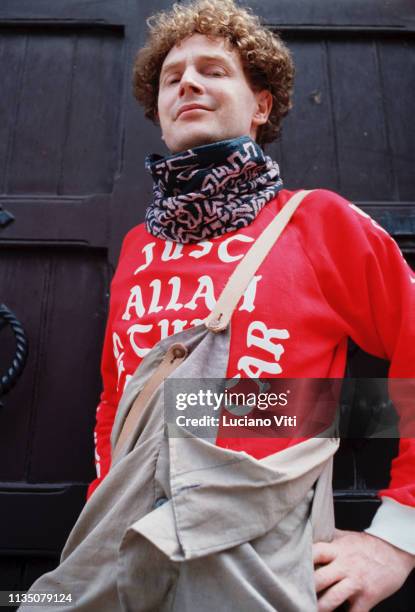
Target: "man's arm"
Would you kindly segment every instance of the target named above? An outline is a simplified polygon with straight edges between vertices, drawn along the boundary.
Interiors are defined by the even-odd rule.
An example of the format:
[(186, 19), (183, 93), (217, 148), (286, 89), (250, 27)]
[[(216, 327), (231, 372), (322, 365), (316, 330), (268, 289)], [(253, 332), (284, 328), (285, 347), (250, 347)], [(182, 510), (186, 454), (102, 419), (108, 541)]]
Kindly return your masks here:
[(126, 251), (129, 238), (133, 233), (134, 227), (125, 237), (121, 248), (118, 266), (111, 283), (110, 303), (101, 359), (101, 372), (103, 387), (96, 413), (96, 423), (94, 431), (95, 461), (97, 477), (88, 487), (87, 500), (89, 498), (108, 473), (111, 463), (111, 434), (120, 395), (118, 387), (119, 374), (116, 356), (122, 349), (118, 339), (114, 336), (113, 323), (118, 301), (120, 297), (117, 282), (117, 277), (122, 266), (122, 261)]
[[(412, 386), (415, 373), (415, 275), (404, 260), (397, 245), (386, 232), (364, 213), (335, 194), (318, 190), (312, 195), (326, 199), (326, 206), (317, 206), (314, 224), (304, 247), (315, 270), (325, 297), (339, 318), (347, 334), (366, 351), (391, 362), (389, 377), (408, 380), (408, 387)], [(333, 610), (346, 599), (353, 603), (352, 612), (367, 610), (399, 588), (414, 565), (415, 535), (415, 441), (412, 437), (410, 404), (394, 392), (394, 385), (391, 379), (390, 390), (408, 437), (400, 440), (399, 455), (393, 460), (389, 487), (379, 492), (383, 503), (366, 533), (337, 532), (333, 543), (318, 543), (315, 548), (316, 565), (326, 564), (315, 571), (318, 592), (326, 590), (319, 600), (321, 610)]]
[(113, 353), (113, 349), (111, 315), (108, 318), (102, 354), (101, 365), (101, 371), (103, 383), (103, 389), (97, 409), (96, 414), (96, 423), (94, 431), (95, 463), (97, 476), (95, 480), (89, 485), (87, 493), (87, 500), (91, 496), (108, 472), (111, 464), (111, 449), (110, 438), (117, 406), (116, 394), (117, 382), (117, 368)]

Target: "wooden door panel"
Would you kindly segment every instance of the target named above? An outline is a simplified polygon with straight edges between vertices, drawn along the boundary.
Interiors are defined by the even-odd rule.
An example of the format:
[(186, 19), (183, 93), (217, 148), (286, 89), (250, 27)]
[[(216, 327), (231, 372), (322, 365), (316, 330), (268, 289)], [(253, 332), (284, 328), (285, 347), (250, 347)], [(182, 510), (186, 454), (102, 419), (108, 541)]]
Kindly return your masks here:
[(89, 251), (87, 256), (81, 251), (74, 250), (67, 252), (61, 250), (43, 254), (49, 260), (49, 287), (50, 297), (45, 334), (46, 346), (37, 380), (37, 407), (33, 423), (33, 434), (31, 440), (31, 459), (27, 475), (28, 482), (89, 482), (94, 478), (93, 447), (92, 431), (95, 421), (95, 408), (99, 400), (100, 386), (99, 361), (106, 315), (106, 292), (109, 278), (104, 253), (97, 251)]
[(385, 31), (398, 29), (415, 30), (414, 9), (413, 0), (393, 0), (393, 2), (379, 2), (379, 0), (339, 0), (335, 2), (331, 0), (279, 0), (275, 2), (271, 0), (241, 0), (241, 4), (249, 6), (269, 24), (276, 27), (281, 26), (299, 29), (318, 28), (336, 28), (339, 32), (345, 29), (364, 30), (374, 28)]
[[(298, 73), (293, 100), (294, 106), (284, 123), (281, 144), (270, 146), (270, 152), (280, 161), (282, 175), (287, 186), (291, 188), (313, 188), (317, 186), (339, 191), (343, 195), (366, 208), (370, 202), (383, 202), (389, 207), (392, 202), (414, 202), (415, 125), (412, 119), (413, 103), (412, 84), (415, 80), (415, 44), (410, 39), (394, 38), (385, 41), (371, 35), (350, 37), (327, 35), (322, 37), (289, 33), (284, 36), (292, 50)], [(405, 56), (405, 69), (402, 74), (402, 60)]]
[(415, 43), (413, 38), (409, 39), (402, 38), (398, 40), (384, 40), (379, 47), (379, 55), (382, 72), (384, 101), (389, 127), (389, 137), (393, 153), (391, 157), (394, 171), (395, 183), (395, 198), (404, 201), (414, 201), (415, 167), (415, 132), (414, 109), (415, 75)]
[[(17, 250), (0, 251), (0, 297), (12, 311), (29, 334), (30, 350), (30, 357), (24, 371), (15, 388), (1, 400), (4, 405), (0, 412), (0, 482), (24, 481), (27, 470), (27, 447), (31, 434), (31, 414), (37, 381), (40, 345), (41, 341), (45, 304), (42, 298), (46, 290), (47, 269), (45, 267), (46, 262), (37, 260), (33, 257), (33, 253), (23, 253)], [(1, 332), (2, 351), (1, 374), (5, 373), (10, 364), (10, 357), (14, 356), (15, 344), (14, 339), (9, 334), (6, 351), (3, 344), (4, 332)], [(27, 283), (29, 279), (33, 279), (30, 290)]]
[(389, 143), (383, 101), (383, 85), (381, 81), (377, 44), (375, 39), (367, 40), (343, 40), (331, 41), (328, 45), (328, 60), (333, 103), (333, 122), (336, 128), (337, 157), (340, 177), (340, 192), (352, 200), (366, 200), (370, 199), (387, 201), (393, 199), (393, 180), (391, 164), (392, 153)]
[(0, 229), (0, 244), (7, 245), (47, 244), (51, 245), (68, 244), (76, 246), (84, 246), (107, 248), (109, 238), (109, 219), (110, 197), (106, 196), (77, 197), (17, 196), (0, 195), (0, 205), (14, 215), (15, 220), (6, 227)]
[[(54, 26), (58, 22), (65, 25), (71, 25), (75, 23), (81, 23), (88, 28), (98, 25), (106, 24), (115, 25), (124, 25), (130, 14), (131, 8), (135, 8), (132, 2), (128, 0), (121, 1), (107, 0), (61, 0), (57, 2), (53, 0), (3, 0), (0, 5), (0, 18), (3, 23), (26, 23), (32, 26), (41, 23)], [(164, 4), (159, 0), (155, 0), (152, 4), (157, 10), (157, 5)], [(142, 11), (142, 16), (146, 13)]]
[(25, 48), (25, 39), (21, 37), (16, 38), (13, 34), (0, 29), (0, 81), (1, 85), (0, 106), (0, 189), (2, 194), (6, 191), (7, 173), (8, 163), (9, 165), (8, 153), (11, 149), (13, 134), (13, 127), (16, 123), (16, 118), (18, 110), (18, 102), (20, 95), (20, 82), (17, 76), (21, 73)]
[[(67, 195), (111, 192), (119, 163), (120, 125), (123, 72), (121, 32), (116, 29), (85, 31), (76, 27), (61, 29), (57, 25), (54, 30), (41, 28), (18, 28), (0, 30), (0, 37), (3, 41), (0, 71), (9, 75), (2, 88), (4, 112), (8, 119), (2, 135), (3, 149), (0, 161), (3, 180), (3, 194), (28, 194)], [(15, 78), (10, 78), (10, 60), (15, 66), (12, 73)], [(8, 106), (15, 109), (14, 114), (8, 111)]]
[(106, 313), (106, 296), (108, 277), (105, 253), (91, 250), (85, 258), (85, 253), (76, 249), (66, 251), (62, 248), (15, 249), (1, 250), (0, 281), (0, 295), (7, 295), (9, 307), (13, 309), (26, 330), (30, 351), (26, 368), (18, 384), (4, 399), (5, 408), (0, 413), (0, 480), (34, 482), (89, 482), (93, 477), (93, 443), (92, 436), (95, 408), (98, 401), (100, 388), (99, 371), (99, 359)]
[(5, 192), (14, 194), (23, 193), (57, 193), (60, 173), (61, 146), (64, 139), (65, 123), (65, 107), (59, 99), (67, 97), (71, 63), (71, 42), (51, 33), (45, 36), (40, 33), (27, 34), (16, 32), (16, 37), (23, 36), (22, 55), (18, 77), (20, 94), (17, 101), (16, 123), (10, 127), (14, 136), (9, 139), (9, 149), (6, 153), (7, 167), (6, 171)]
[(68, 106), (68, 119), (67, 136), (63, 151), (63, 163), (60, 194), (111, 193), (120, 165), (122, 134), (121, 125), (124, 70), (124, 64), (122, 31), (118, 29), (92, 32), (78, 32), (74, 41), (71, 95), (65, 102)]
[(314, 186), (322, 186), (334, 190), (338, 189), (339, 178), (336, 157), (335, 126), (333, 120), (332, 101), (327, 64), (327, 54), (326, 43), (323, 41), (298, 37), (287, 36), (287, 43), (292, 51), (298, 76), (296, 80), (293, 101), (293, 107), (283, 124), (280, 148), (280, 155), (274, 144), (270, 145), (270, 151), (280, 162), (284, 183), (288, 188)]

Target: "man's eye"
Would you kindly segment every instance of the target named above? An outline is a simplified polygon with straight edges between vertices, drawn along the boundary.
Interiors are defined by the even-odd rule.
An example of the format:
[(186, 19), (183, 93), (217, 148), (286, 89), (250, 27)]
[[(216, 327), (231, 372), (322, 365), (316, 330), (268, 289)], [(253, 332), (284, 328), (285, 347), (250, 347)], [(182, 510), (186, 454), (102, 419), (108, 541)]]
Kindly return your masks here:
[[(203, 73), (207, 75), (207, 76), (218, 77), (222, 77), (226, 76), (225, 72), (223, 70), (219, 69), (208, 69)], [(180, 78), (177, 76), (173, 76), (166, 79), (166, 85), (173, 85), (180, 82)]]

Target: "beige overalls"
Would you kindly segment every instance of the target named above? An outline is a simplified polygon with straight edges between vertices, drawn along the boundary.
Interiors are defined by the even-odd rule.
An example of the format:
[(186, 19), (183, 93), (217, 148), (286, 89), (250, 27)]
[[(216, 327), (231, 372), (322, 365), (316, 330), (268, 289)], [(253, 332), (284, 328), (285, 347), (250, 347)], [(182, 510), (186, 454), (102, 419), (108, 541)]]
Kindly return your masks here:
[(113, 462), (109, 473), (84, 508), (67, 541), (58, 568), (35, 581), (29, 592), (72, 594), (72, 604), (48, 606), (23, 604), (19, 610), (78, 610), (96, 612), (192, 611), (283, 612), (311, 612), (317, 608), (311, 549), (313, 541), (331, 540), (334, 528), (331, 476), (333, 455), (338, 447), (338, 438), (326, 436), (310, 439), (258, 461), (245, 453), (216, 447), (212, 441), (182, 431), (180, 436), (166, 423), (162, 381), (168, 377), (225, 379), (230, 339), (229, 321), (236, 304), (260, 264), (307, 192), (298, 192), (285, 206), (254, 244), (231, 276), (214, 310), (205, 323), (162, 340), (147, 355), (128, 384), (120, 402), (112, 433)]

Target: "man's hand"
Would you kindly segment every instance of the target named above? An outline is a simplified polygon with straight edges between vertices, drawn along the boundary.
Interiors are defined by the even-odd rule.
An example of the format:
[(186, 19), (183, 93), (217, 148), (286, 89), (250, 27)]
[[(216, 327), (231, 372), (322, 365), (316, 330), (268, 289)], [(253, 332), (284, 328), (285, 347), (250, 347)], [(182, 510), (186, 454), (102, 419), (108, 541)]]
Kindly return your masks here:
[(313, 545), (313, 559), (315, 567), (316, 590), (318, 597), (318, 612), (330, 612), (334, 610), (344, 602), (349, 601), (350, 605), (349, 612), (368, 612), (378, 603), (394, 593), (400, 588), (415, 565), (415, 556), (401, 550), (381, 539), (363, 532), (343, 531), (336, 529), (333, 541), (329, 543), (319, 542)]

